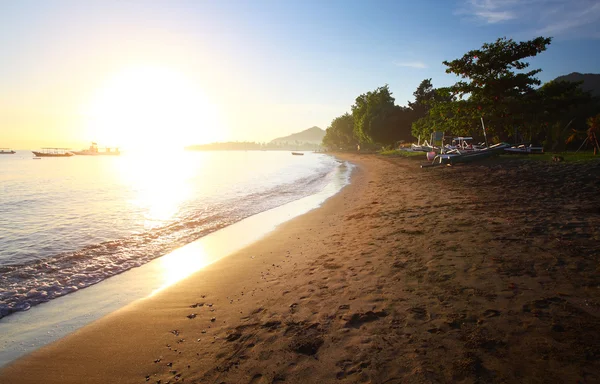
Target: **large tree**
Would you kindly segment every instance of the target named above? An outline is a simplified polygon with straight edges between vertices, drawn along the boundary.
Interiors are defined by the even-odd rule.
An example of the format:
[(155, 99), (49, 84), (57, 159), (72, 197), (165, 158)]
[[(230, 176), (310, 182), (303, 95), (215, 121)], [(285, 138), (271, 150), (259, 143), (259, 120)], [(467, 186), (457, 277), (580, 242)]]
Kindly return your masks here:
[(482, 116), (485, 120), (489, 133), (502, 137), (506, 137), (513, 132), (515, 126), (522, 126), (533, 119), (531, 115), (537, 113), (537, 107), (535, 93), (535, 87), (542, 83), (535, 77), (542, 69), (526, 70), (529, 66), (525, 59), (535, 56), (544, 51), (551, 42), (551, 38), (539, 37), (532, 40), (518, 43), (511, 39), (501, 38), (492, 43), (486, 43), (479, 49), (469, 51), (459, 59), (442, 62), (448, 67), (445, 72), (457, 75), (462, 79), (450, 88), (451, 92), (462, 102), (460, 108), (455, 108), (456, 118), (466, 121), (477, 122)]

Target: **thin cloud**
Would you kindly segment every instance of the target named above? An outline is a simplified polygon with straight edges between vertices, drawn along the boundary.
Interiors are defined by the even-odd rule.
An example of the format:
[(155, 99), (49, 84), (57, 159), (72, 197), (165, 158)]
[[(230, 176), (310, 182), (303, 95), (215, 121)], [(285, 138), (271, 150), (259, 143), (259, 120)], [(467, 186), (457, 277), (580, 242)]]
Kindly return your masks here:
[(420, 61), (397, 61), (393, 63), (397, 66), (403, 67), (407, 67), (421, 69), (427, 68), (426, 64)]
[(566, 37), (590, 37), (597, 38), (596, 26), (600, 21), (600, 3), (596, 0), (461, 0), (455, 14), (465, 19), (483, 24), (520, 23), (533, 34)]

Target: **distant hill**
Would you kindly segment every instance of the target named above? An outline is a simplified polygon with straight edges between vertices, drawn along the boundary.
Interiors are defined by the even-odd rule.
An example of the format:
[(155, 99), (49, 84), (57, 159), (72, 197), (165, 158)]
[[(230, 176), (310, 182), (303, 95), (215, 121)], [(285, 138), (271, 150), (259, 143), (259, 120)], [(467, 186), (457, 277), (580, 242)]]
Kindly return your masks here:
[(325, 130), (315, 126), (297, 133), (292, 134), (288, 136), (277, 138), (271, 141), (271, 143), (287, 143), (291, 144), (296, 142), (300, 143), (321, 144), (322, 140), (325, 135)]
[(587, 74), (583, 74), (576, 72), (574, 72), (567, 75), (557, 77), (554, 81), (563, 81), (576, 82), (583, 81), (581, 87), (583, 90), (590, 91), (592, 95), (600, 97), (600, 74), (593, 74), (589, 73)]

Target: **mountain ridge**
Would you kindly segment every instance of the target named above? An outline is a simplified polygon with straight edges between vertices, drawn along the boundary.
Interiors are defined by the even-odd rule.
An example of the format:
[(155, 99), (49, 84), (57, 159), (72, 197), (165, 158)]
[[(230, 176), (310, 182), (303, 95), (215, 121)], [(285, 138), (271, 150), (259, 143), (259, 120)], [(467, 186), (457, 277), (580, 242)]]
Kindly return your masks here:
[(320, 144), (322, 140), (325, 135), (325, 131), (319, 127), (314, 126), (300, 132), (294, 133), (287, 136), (279, 137), (274, 139), (269, 143), (295, 143), (293, 142)]
[(561, 81), (578, 82), (583, 81), (581, 88), (586, 91), (590, 91), (593, 96), (600, 96), (600, 74), (588, 73), (583, 74), (578, 72), (573, 72), (569, 74), (556, 77), (553, 81)]

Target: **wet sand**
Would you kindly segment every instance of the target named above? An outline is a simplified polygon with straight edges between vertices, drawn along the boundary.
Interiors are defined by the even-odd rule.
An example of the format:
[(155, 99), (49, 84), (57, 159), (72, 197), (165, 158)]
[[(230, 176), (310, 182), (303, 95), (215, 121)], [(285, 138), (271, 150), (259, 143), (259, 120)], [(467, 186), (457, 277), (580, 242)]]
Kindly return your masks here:
[(583, 165), (540, 163), (520, 160), (421, 170), (415, 160), (383, 158), (371, 155), (341, 155), (358, 165), (351, 185), (313, 211), (284, 224), (266, 238), (214, 264), (149, 299), (135, 303), (13, 363), (0, 372), (0, 383), (205, 383), (278, 383), (358, 382), (387, 383), (600, 382), (600, 162)]

